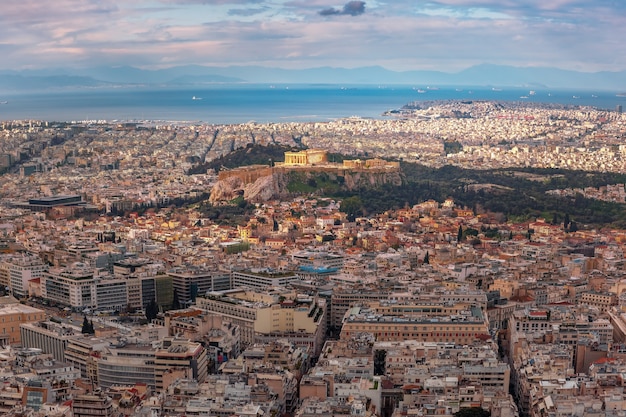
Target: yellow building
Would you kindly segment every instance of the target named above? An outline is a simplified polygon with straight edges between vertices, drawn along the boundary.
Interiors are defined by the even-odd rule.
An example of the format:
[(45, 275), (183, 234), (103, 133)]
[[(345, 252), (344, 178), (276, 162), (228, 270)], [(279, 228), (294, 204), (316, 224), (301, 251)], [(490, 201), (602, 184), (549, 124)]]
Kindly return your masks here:
[(21, 343), (20, 326), (22, 324), (30, 323), (45, 320), (46, 314), (44, 310), (17, 303), (18, 304), (7, 304), (0, 307), (0, 345), (7, 344), (7, 342), (12, 345)]

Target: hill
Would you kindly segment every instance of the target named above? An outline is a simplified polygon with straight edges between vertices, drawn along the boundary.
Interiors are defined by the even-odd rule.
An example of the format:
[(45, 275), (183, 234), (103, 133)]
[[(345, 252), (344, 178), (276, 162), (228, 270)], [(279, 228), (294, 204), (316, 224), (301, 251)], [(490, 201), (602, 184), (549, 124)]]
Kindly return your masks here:
[(504, 218), (519, 221), (541, 217), (547, 220), (562, 219), (567, 215), (580, 224), (589, 227), (626, 227), (626, 213), (624, 204), (595, 200), (578, 195), (574, 197), (562, 197), (546, 194), (550, 190), (568, 188), (602, 187), (608, 184), (625, 183), (626, 175), (622, 174), (548, 169), (506, 169), (490, 171), (465, 169), (452, 166), (446, 166), (434, 169), (413, 163), (402, 163), (401, 167), (406, 181), (399, 187), (387, 185), (376, 190), (370, 189), (362, 189), (357, 192), (347, 192), (337, 193), (334, 197), (340, 199), (352, 198), (352, 204), (358, 203), (354, 214), (362, 213), (366, 214), (377, 213), (419, 203), (431, 199), (441, 202), (451, 196), (457, 205), (473, 209), (475, 213), (486, 212), (501, 213)]
[[(452, 166), (432, 168), (415, 163), (401, 162), (401, 175), (393, 178), (378, 178), (374, 176), (339, 176), (321, 172), (296, 172), (265, 178), (254, 184), (246, 185), (235, 180), (230, 184), (220, 184), (212, 196), (213, 200), (228, 200), (241, 195), (251, 200), (277, 197), (288, 198), (298, 195), (313, 195), (351, 201), (349, 209), (354, 215), (379, 213), (412, 205), (431, 199), (442, 201), (449, 197), (453, 198), (457, 205), (472, 208), (476, 213), (485, 212), (501, 213), (504, 218), (520, 220), (542, 217), (547, 220), (562, 219), (567, 215), (581, 225), (589, 227), (617, 227), (626, 228), (626, 212), (624, 204), (589, 199), (579, 195), (567, 198), (546, 194), (549, 190), (569, 188), (601, 187), (610, 184), (626, 184), (626, 174), (577, 171), (554, 169), (513, 168), (489, 171), (465, 169)], [(259, 164), (269, 165), (267, 161), (282, 161), (284, 152), (295, 148), (276, 145), (264, 146), (251, 144), (202, 166), (217, 170)], [(342, 160), (344, 156), (334, 155), (333, 160)]]

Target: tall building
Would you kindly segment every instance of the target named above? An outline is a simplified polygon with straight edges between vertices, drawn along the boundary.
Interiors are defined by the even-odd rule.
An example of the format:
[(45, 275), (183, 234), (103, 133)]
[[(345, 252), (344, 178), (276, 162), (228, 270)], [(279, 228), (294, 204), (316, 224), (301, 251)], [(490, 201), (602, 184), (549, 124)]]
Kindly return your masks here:
[(96, 309), (104, 311), (108, 310), (119, 311), (124, 311), (128, 305), (127, 279), (119, 278), (107, 277), (106, 278), (98, 279), (95, 286), (96, 294)]
[(358, 303), (364, 303), (370, 301), (375, 301), (385, 299), (389, 296), (388, 292), (381, 288), (376, 291), (372, 291), (365, 288), (337, 287), (333, 288), (330, 303), (330, 315), (329, 326), (337, 331), (341, 329), (343, 320), (346, 313), (351, 307)]
[(186, 266), (184, 267), (177, 267), (168, 271), (167, 275), (171, 277), (173, 288), (177, 293), (179, 301), (183, 304), (190, 304), (199, 295), (203, 295), (209, 291), (220, 291), (227, 290), (231, 288), (230, 278), (228, 273), (194, 266)]
[(139, 309), (143, 308), (152, 301), (155, 300), (160, 307), (168, 307), (172, 304), (173, 296), (172, 277), (165, 275), (159, 275), (157, 276), (129, 276), (125, 278), (127, 287), (128, 297), (128, 306)]

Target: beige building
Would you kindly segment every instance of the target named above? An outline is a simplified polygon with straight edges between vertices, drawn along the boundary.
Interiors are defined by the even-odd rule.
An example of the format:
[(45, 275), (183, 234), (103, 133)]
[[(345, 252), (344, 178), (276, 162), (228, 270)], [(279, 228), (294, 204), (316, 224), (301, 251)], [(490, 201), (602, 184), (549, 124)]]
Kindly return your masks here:
[(368, 306), (379, 314), (386, 316), (399, 316), (422, 317), (442, 317), (456, 315), (460, 315), (468, 310), (474, 305), (468, 302), (428, 303), (417, 300), (409, 300), (402, 302), (384, 300), (382, 301), (369, 302)]
[(114, 409), (112, 399), (104, 395), (85, 394), (76, 396), (72, 402), (72, 412), (74, 417), (109, 417), (114, 415)]
[(92, 335), (82, 335), (82, 334), (68, 339), (67, 346), (65, 350), (65, 361), (81, 372), (81, 377), (93, 382), (97, 384), (97, 358), (101, 356), (101, 352), (111, 344), (109, 339), (93, 337)]
[(225, 316), (226, 320), (240, 326), (243, 346), (280, 338), (285, 338), (298, 346), (308, 346), (312, 354), (316, 355), (320, 352), (326, 330), (326, 307), (325, 300), (315, 297), (299, 295), (294, 293), (265, 293), (242, 290), (233, 290), (220, 293), (214, 293), (204, 298), (197, 298), (197, 306), (202, 309)]
[(208, 363), (207, 352), (201, 344), (182, 339), (169, 338), (165, 338), (161, 348), (156, 350), (154, 357), (155, 383), (157, 391), (165, 390), (174, 381), (169, 378), (170, 374), (176, 375), (181, 372), (183, 373), (185, 378), (195, 380), (202, 384), (206, 379), (208, 372)]
[(354, 307), (346, 315), (340, 335), (340, 339), (347, 339), (364, 332), (373, 334), (377, 341), (404, 341), (409, 339), (428, 342), (450, 342), (463, 345), (470, 344), (478, 338), (490, 337), (487, 324), (480, 312), (475, 309), (472, 310), (472, 315), (464, 315), (457, 317), (440, 317), (436, 318), (416, 317), (404, 317), (384, 316), (376, 313), (370, 309), (359, 307)]
[(609, 292), (604, 292), (588, 291), (580, 294), (580, 303), (585, 304), (599, 308), (601, 312), (605, 312), (611, 307), (617, 305), (617, 297), (615, 293)]

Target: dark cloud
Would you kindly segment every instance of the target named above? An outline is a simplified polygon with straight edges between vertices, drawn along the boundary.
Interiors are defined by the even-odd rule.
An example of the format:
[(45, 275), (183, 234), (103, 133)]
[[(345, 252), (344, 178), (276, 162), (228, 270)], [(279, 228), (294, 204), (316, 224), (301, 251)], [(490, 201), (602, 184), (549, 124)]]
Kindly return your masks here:
[(330, 8), (322, 10), (318, 13), (322, 16), (343, 15), (357, 16), (363, 14), (365, 11), (365, 2), (361, 1), (350, 1), (343, 6), (343, 9)]

